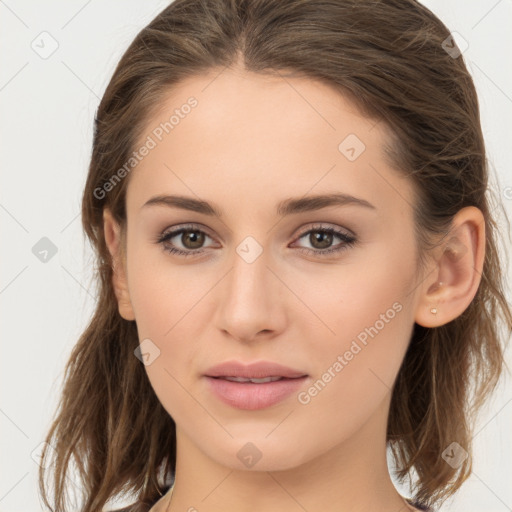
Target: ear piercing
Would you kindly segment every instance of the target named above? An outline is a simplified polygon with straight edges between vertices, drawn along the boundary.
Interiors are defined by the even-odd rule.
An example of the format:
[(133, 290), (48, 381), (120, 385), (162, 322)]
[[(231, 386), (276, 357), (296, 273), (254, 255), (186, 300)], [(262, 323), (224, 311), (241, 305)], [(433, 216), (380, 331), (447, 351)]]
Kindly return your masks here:
[[(432, 307), (430, 310), (431, 313), (435, 315), (436, 315), (438, 311), (437, 308), (438, 307)], [(438, 287), (440, 287), (444, 284), (440, 281), (438, 284)]]

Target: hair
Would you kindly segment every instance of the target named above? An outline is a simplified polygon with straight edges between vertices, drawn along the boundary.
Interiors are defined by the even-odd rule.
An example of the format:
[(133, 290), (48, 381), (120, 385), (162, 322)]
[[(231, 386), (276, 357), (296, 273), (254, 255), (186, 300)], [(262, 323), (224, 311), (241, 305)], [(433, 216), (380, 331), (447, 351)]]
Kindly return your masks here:
[[(385, 150), (395, 170), (408, 177), (415, 190), (414, 217), (420, 267), (424, 267), (430, 249), (449, 234), (455, 214), (466, 205), (480, 208), (485, 220), (485, 257), (479, 287), (471, 303), (459, 317), (435, 329), (414, 325), (410, 343), (393, 388), (387, 428), (387, 440), (395, 461), (400, 483), (408, 478), (416, 503), (435, 507), (459, 489), (472, 472), (471, 448), (475, 416), (498, 383), (504, 366), (505, 341), (512, 329), (512, 314), (503, 291), (504, 270), (500, 266), (496, 223), (488, 183), (488, 167), (475, 88), (462, 56), (455, 57), (443, 49), (450, 31), (430, 10), (413, 0), (175, 0), (139, 32), (118, 63), (97, 110), (91, 160), (82, 199), (82, 225), (94, 251), (98, 300), (91, 320), (72, 351), (65, 370), (62, 397), (48, 433), (39, 476), (39, 489), (46, 506), (57, 512), (67, 511), (70, 470), (76, 469), (83, 495), (82, 512), (101, 511), (110, 499), (131, 493), (137, 500), (134, 510), (147, 510), (163, 494), (174, 474), (176, 459), (176, 425), (155, 395), (144, 367), (133, 354), (139, 343), (135, 322), (121, 318), (112, 284), (112, 259), (105, 243), (102, 211), (108, 207), (124, 232), (126, 225), (125, 197), (130, 175), (108, 189), (115, 171), (128, 161), (149, 120), (174, 85), (187, 78), (238, 65), (256, 73), (309, 78), (330, 86), (354, 103), (362, 115), (378, 120), (390, 131), (392, 143)], [(452, 467), (441, 455), (454, 440), (470, 455), (457, 467)], [(52, 493), (44, 477), (49, 474), (53, 479)], [(55, 460), (51, 468), (44, 469), (50, 455)]]

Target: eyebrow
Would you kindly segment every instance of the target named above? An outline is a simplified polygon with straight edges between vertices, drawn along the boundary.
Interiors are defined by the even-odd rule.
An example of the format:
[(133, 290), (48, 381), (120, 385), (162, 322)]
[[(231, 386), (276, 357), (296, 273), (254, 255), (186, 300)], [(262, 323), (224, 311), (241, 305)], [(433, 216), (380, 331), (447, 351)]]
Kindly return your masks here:
[[(354, 205), (376, 210), (376, 207), (364, 199), (354, 197), (348, 194), (340, 193), (332, 193), (298, 198), (289, 198), (278, 203), (276, 210), (277, 215), (283, 216), (319, 210), (331, 206), (337, 206)], [(206, 201), (200, 200), (190, 197), (175, 195), (160, 195), (150, 198), (140, 209), (154, 205), (178, 208), (220, 218), (222, 217), (221, 209), (217, 206)]]

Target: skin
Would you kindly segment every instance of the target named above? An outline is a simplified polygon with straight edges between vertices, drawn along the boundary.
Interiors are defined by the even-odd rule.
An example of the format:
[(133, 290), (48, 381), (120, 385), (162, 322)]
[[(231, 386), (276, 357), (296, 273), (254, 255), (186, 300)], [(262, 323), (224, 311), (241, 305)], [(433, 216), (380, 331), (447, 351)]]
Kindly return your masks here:
[[(107, 208), (104, 213), (105, 238), (115, 266), (113, 282), (122, 318), (136, 321), (140, 340), (150, 338), (161, 354), (145, 369), (156, 394), (177, 425), (176, 483), (169, 510), (226, 511), (402, 511), (407, 509), (388, 472), (385, 435), (392, 388), (407, 348), (415, 322), (428, 328), (442, 325), (461, 315), (476, 294), (483, 266), (485, 233), (482, 213), (474, 207), (462, 209), (454, 219), (452, 232), (431, 255), (429, 266), (422, 274), (416, 266), (417, 249), (413, 232), (412, 206), (415, 200), (411, 182), (386, 164), (383, 149), (388, 134), (385, 125), (361, 116), (350, 102), (328, 86), (309, 79), (269, 77), (234, 68), (189, 78), (172, 88), (146, 127), (141, 141), (193, 95), (199, 104), (133, 169), (127, 189), (127, 235), (125, 248), (120, 230)], [(239, 410), (221, 402), (210, 392), (202, 375), (210, 366), (228, 360), (273, 360), (309, 374), (304, 391), (319, 379), (365, 328), (372, 326), (397, 302), (401, 308), (308, 404), (299, 403), (296, 394), (271, 407), (255, 411)], [(281, 217), (275, 211), (279, 200), (337, 191), (370, 201), (375, 210), (351, 204)], [(357, 244), (323, 257), (313, 253), (322, 249), (306, 232), (317, 224), (356, 234)], [(185, 257), (169, 254), (155, 241), (162, 232), (193, 221), (207, 234), (201, 247), (179, 234), (166, 243), (184, 250), (203, 247), (202, 255)], [(214, 203), (222, 212), (221, 218), (161, 205), (141, 208), (150, 197), (163, 194), (178, 194)], [(351, 162), (337, 148), (347, 134), (356, 134), (367, 148)], [(248, 235), (258, 242), (264, 252), (249, 265), (235, 250)], [(249, 441), (263, 454), (250, 469), (239, 460), (236, 453)], [(151, 510), (165, 511), (170, 499), (167, 494)], [(344, 244), (335, 236), (328, 248)], [(311, 249), (311, 254), (300, 253), (299, 247)]]

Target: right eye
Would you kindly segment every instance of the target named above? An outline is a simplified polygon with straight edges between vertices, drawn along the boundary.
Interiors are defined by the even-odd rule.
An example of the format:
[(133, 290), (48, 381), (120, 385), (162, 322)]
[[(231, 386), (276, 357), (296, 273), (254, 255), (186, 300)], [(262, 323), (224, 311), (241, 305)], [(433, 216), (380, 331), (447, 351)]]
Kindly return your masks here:
[[(206, 238), (212, 238), (203, 231), (193, 225), (189, 225), (168, 231), (164, 231), (156, 241), (161, 244), (166, 252), (186, 257), (196, 255), (205, 251), (201, 246), (204, 244)], [(171, 242), (171, 240), (177, 238), (176, 242)], [(182, 247), (176, 246), (179, 243)]]

